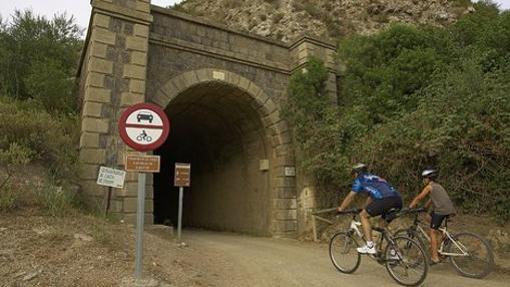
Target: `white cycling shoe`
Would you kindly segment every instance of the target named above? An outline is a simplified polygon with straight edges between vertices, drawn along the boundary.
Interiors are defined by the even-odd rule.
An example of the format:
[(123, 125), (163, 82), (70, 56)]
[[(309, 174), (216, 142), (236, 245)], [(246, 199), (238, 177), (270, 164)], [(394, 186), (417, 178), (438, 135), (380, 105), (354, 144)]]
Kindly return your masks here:
[(375, 249), (375, 244), (371, 247), (370, 247), (366, 245), (357, 248), (357, 252), (361, 254), (376, 254), (377, 252), (376, 247)]

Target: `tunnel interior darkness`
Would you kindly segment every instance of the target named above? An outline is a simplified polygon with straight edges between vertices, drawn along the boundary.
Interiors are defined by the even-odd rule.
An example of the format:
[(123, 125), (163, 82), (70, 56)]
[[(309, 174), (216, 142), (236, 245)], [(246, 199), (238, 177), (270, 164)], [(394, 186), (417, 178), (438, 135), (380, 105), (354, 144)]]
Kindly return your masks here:
[(154, 153), (161, 156), (161, 172), (154, 175), (154, 218), (156, 224), (172, 223), (177, 226), (178, 189), (173, 184), (174, 162), (191, 163), (191, 187), (184, 189), (183, 226), (229, 231), (243, 232), (261, 235), (269, 235), (270, 215), (270, 179), (268, 171), (260, 169), (260, 160), (267, 159), (270, 155), (263, 125), (249, 95), (234, 87), (221, 83), (211, 82), (194, 86), (177, 96), (169, 105), (166, 110), (171, 122), (171, 131), (166, 143)]

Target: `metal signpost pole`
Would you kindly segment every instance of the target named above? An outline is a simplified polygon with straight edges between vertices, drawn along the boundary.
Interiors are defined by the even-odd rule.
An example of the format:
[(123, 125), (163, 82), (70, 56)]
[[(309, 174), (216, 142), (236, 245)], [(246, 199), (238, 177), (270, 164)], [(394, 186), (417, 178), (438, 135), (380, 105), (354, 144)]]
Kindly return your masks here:
[(179, 199), (178, 218), (178, 229), (177, 234), (178, 240), (180, 243), (181, 239), (182, 221), (182, 217), (183, 201), (183, 186), (179, 187)]
[(144, 218), (145, 190), (146, 174), (139, 171), (138, 178), (138, 200), (137, 215), (136, 238), (136, 254), (135, 271), (135, 275), (136, 281), (142, 280), (142, 264), (143, 242)]
[[(156, 105), (147, 103), (140, 103), (128, 107), (122, 114), (118, 122), (119, 134), (123, 141), (130, 147), (139, 152), (153, 151), (162, 145), (166, 140), (170, 131), (170, 123), (166, 115), (165, 111)], [(127, 154), (125, 158), (125, 171), (138, 172), (138, 188), (137, 211), (136, 240), (135, 274), (135, 280), (137, 285), (141, 283), (142, 279), (143, 244), (145, 195), (146, 173), (156, 173), (160, 172), (160, 156), (134, 155)]]

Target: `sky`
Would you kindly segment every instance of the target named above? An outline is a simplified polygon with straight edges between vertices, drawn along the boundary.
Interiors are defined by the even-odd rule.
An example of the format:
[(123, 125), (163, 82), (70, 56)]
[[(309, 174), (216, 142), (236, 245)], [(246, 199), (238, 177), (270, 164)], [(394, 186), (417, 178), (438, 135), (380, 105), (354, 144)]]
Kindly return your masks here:
[[(15, 9), (31, 9), (37, 14), (44, 15), (51, 18), (56, 13), (61, 13), (65, 12), (69, 15), (74, 15), (77, 22), (82, 28), (87, 28), (91, 10), (90, 5), (90, 0), (0, 0), (0, 16), (5, 19), (10, 17)], [(152, 0), (151, 3), (160, 6), (168, 6), (182, 1), (180, 0)], [(494, 2), (499, 3), (503, 9), (510, 9), (510, 0), (495, 0)]]

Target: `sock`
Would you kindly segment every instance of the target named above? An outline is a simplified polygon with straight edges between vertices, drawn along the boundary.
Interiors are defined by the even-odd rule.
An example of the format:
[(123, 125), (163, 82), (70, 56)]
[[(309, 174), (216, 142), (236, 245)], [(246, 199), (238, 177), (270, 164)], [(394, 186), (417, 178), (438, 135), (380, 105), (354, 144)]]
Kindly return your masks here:
[(372, 248), (374, 247), (374, 242), (372, 241), (368, 241), (366, 242), (367, 246), (367, 247)]

